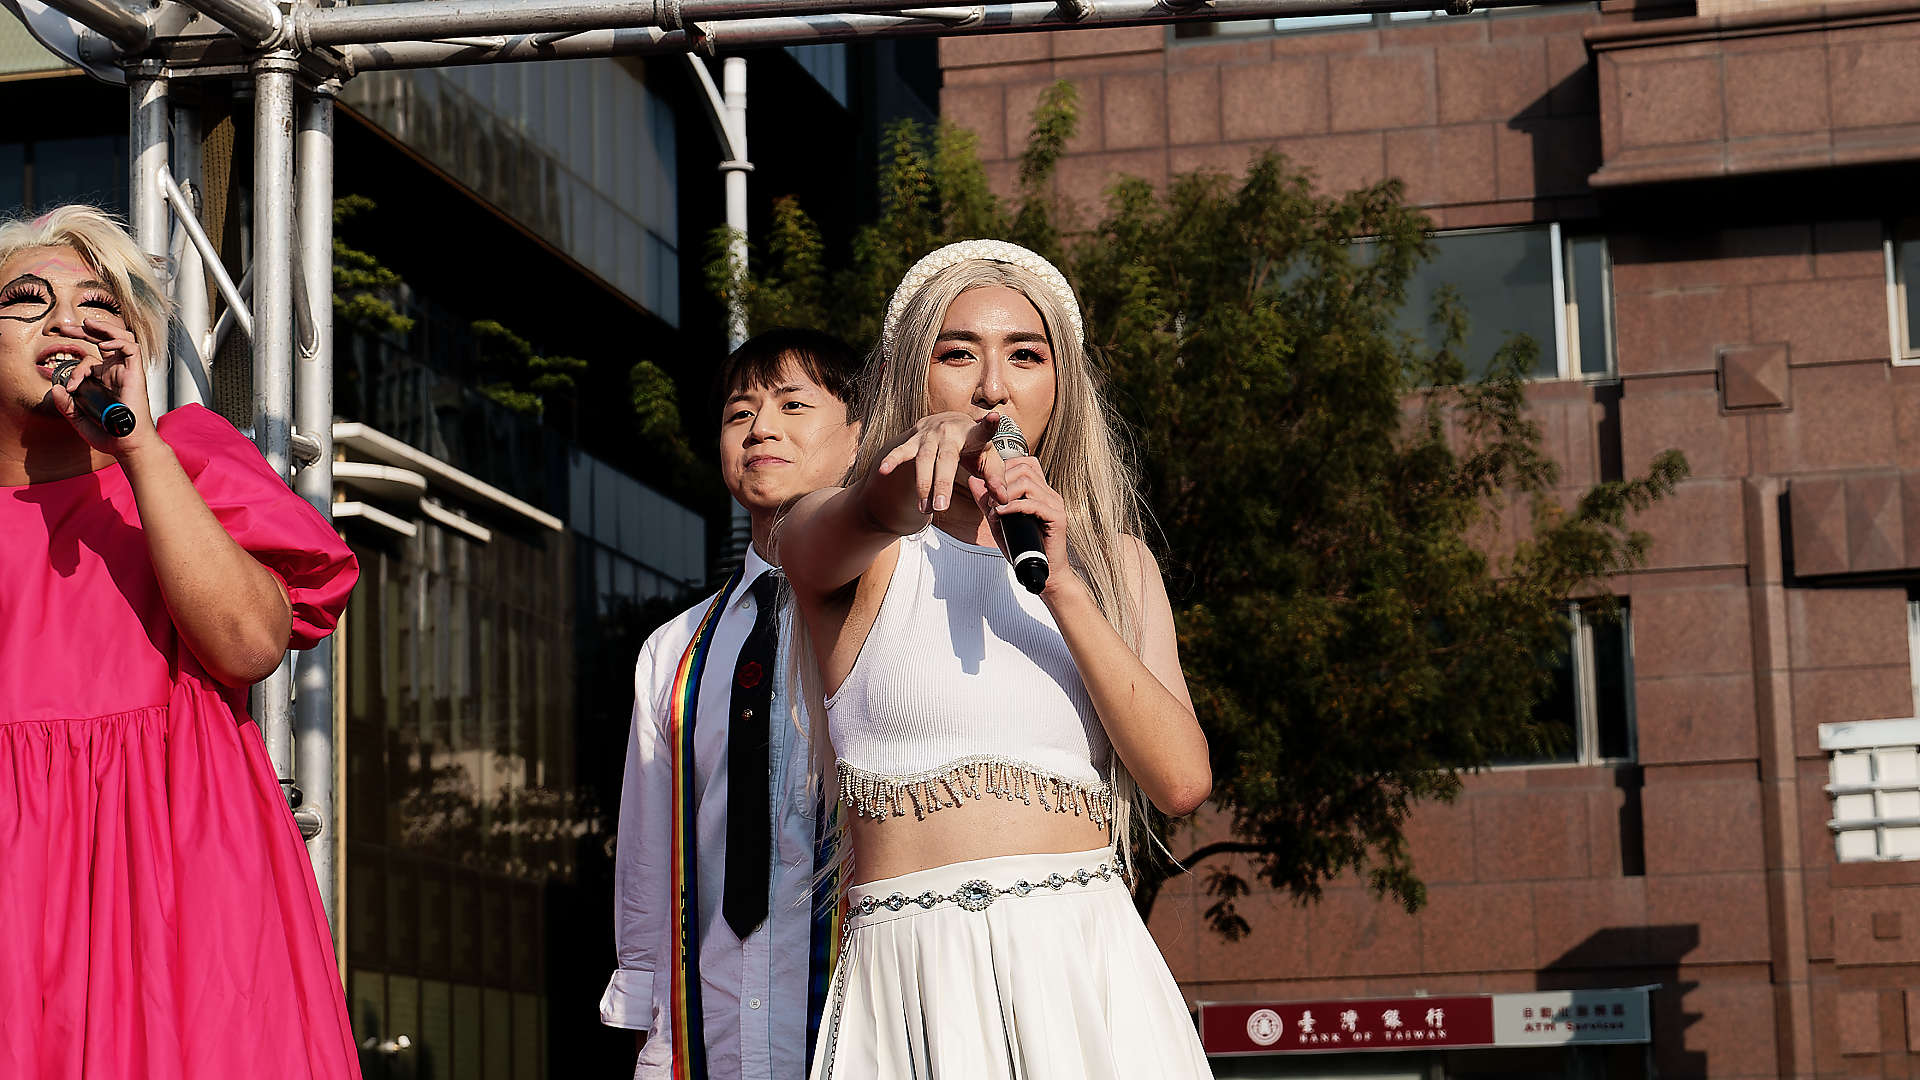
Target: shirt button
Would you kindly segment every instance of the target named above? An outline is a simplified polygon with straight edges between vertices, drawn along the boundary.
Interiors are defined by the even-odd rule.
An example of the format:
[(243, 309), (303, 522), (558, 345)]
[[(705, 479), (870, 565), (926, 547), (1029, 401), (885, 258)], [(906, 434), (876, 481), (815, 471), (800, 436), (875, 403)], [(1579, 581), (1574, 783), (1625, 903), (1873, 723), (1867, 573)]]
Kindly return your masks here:
[(761, 1009), (762, 1005), (761, 999), (757, 997), (754, 997), (749, 999), (749, 1005), (750, 1009), (755, 1010)]

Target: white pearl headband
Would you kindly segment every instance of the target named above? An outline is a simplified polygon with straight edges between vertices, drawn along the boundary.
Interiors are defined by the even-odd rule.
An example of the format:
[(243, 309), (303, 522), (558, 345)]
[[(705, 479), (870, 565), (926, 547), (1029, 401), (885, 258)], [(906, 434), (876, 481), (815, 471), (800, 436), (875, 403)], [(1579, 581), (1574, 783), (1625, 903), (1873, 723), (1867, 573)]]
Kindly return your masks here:
[(1084, 340), (1084, 331), (1081, 312), (1072, 289), (1062, 273), (1049, 261), (1028, 249), (1005, 241), (983, 239), (953, 243), (934, 250), (922, 258), (905, 274), (890, 300), (883, 323), (882, 346), (886, 355), (892, 356), (901, 317), (914, 297), (938, 274), (960, 263), (975, 260), (995, 262), (1017, 267), (1035, 276), (1047, 288), (1066, 315), (1075, 341)]

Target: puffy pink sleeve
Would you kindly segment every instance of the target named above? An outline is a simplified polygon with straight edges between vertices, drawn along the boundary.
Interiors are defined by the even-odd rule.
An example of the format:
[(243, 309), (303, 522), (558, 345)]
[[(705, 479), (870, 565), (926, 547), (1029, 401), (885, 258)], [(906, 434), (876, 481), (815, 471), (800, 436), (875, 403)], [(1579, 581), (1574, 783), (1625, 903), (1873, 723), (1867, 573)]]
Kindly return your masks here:
[(196, 404), (168, 412), (158, 423), (159, 434), (171, 446), (193, 484), (228, 534), (283, 584), (292, 607), (291, 649), (309, 648), (333, 631), (359, 574), (357, 560), (326, 519), (276, 475), (253, 444), (220, 415)]

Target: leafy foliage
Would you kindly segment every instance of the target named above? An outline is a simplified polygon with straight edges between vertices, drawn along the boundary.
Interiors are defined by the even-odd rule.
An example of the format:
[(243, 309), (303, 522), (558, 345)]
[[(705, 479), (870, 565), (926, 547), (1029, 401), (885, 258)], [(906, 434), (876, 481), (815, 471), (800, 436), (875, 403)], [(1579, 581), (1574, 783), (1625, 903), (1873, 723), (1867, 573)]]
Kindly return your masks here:
[(332, 211), (336, 230), (333, 242), (333, 304), (336, 320), (345, 325), (377, 335), (405, 335), (411, 332), (414, 321), (399, 311), (391, 299), (402, 283), (399, 275), (379, 262), (377, 258), (348, 244), (339, 234), (339, 227), (357, 216), (373, 210), (376, 204), (364, 196), (349, 195), (336, 198)]
[(1010, 239), (1053, 257), (1059, 254), (1059, 217), (1052, 204), (1050, 173), (1070, 134), (1075, 102), (1072, 84), (1060, 83), (1047, 91), (1036, 106), (1036, 122), (1047, 135), (1023, 160), (1022, 196), (1012, 207), (993, 194), (977, 153), (977, 135), (945, 121), (931, 132), (911, 121), (901, 121), (886, 130), (881, 158), (878, 218), (855, 232), (846, 264), (829, 268), (819, 228), (793, 198), (775, 200), (768, 238), (753, 268), (735, 268), (727, 255), (731, 233), (723, 227), (708, 239), (708, 286), (725, 303), (738, 293), (746, 306), (750, 331), (777, 326), (804, 326), (825, 329), (853, 343), (875, 341), (890, 292), (914, 261), (936, 246), (953, 240), (989, 237)]
[(503, 407), (538, 416), (546, 409), (546, 395), (558, 392), (572, 393), (576, 377), (587, 369), (586, 361), (572, 356), (547, 356), (536, 354), (532, 344), (494, 319), (482, 319), (472, 323), (471, 327), (479, 344), (479, 360), (489, 379), (478, 386), (480, 392)]
[[(1163, 191), (1131, 178), (1114, 185), (1094, 226), (1077, 232), (1050, 194), (1054, 170), (1077, 121), (1070, 87), (1062, 83), (1040, 101), (1010, 208), (993, 197), (964, 134), (896, 126), (880, 180), (881, 218), (855, 238), (850, 265), (824, 270), (799, 208), (788, 206), (757, 272), (728, 279), (747, 296), (753, 328), (798, 321), (871, 342), (889, 290), (913, 259), (941, 242), (1000, 235), (1054, 257), (1078, 289), (1117, 411), (1137, 437), (1146, 499), (1161, 530), (1184, 668), (1212, 751), (1216, 802), (1232, 837), (1182, 850), (1187, 865), (1204, 862), (1214, 928), (1232, 937), (1248, 928), (1234, 904), (1250, 888), (1247, 873), (1305, 899), (1352, 873), (1411, 911), (1426, 899), (1403, 833), (1413, 806), (1458, 795), (1463, 770), (1552, 749), (1555, 728), (1535, 721), (1532, 707), (1549, 691), (1550, 663), (1567, 645), (1569, 597), (1591, 598), (1604, 615), (1608, 576), (1643, 565), (1649, 539), (1627, 523), (1687, 475), (1683, 457), (1663, 453), (1640, 475), (1567, 493), (1526, 409), (1526, 378), (1540, 345), (1520, 336), (1508, 341), (1478, 380), (1465, 382), (1467, 314), (1444, 289), (1430, 312), (1442, 341), (1437, 350), (1395, 329), (1412, 274), (1430, 254), (1431, 225), (1393, 180), (1337, 196), (1315, 193), (1311, 179), (1275, 153), (1258, 157), (1240, 180), (1205, 172), (1175, 178)], [(1149, 907), (1174, 867), (1145, 859), (1139, 902)]]

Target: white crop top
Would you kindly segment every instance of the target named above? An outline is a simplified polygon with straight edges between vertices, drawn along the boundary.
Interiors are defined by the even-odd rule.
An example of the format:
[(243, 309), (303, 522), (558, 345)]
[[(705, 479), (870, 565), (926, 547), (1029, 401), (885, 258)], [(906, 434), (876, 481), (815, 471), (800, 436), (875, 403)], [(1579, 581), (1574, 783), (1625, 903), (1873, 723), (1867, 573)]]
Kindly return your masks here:
[(899, 557), (876, 618), (850, 673), (826, 706), (843, 800), (859, 815), (878, 817), (924, 814), (988, 795), (1087, 816), (1102, 826), (1111, 819), (1112, 797), (1105, 775), (1112, 750), (1065, 642), (1043, 602), (1020, 586), (999, 549), (963, 542), (931, 526), (900, 541)]

